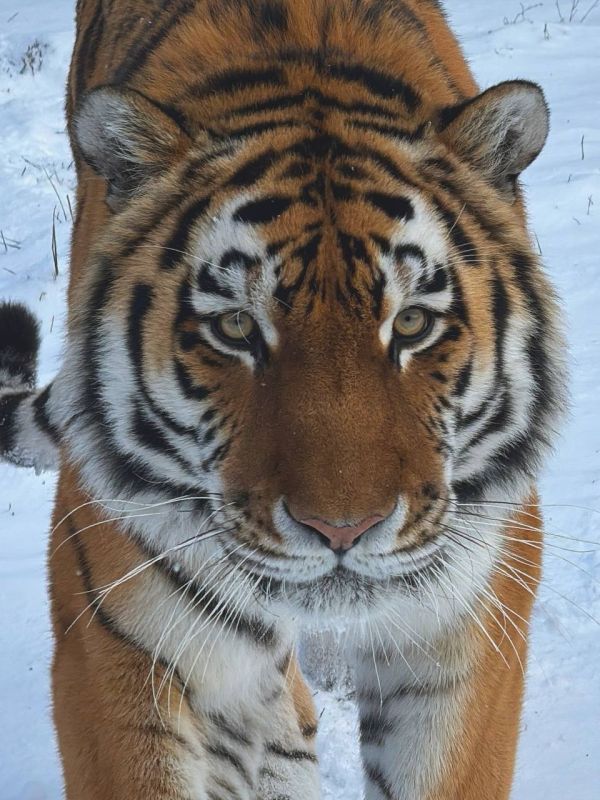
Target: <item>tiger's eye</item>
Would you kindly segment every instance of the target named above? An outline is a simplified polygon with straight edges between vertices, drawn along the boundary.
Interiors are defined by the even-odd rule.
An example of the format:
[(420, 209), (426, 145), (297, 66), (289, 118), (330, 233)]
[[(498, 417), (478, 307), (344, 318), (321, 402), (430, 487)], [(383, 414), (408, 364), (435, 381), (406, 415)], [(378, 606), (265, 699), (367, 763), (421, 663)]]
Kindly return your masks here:
[(216, 330), (220, 337), (227, 341), (234, 343), (248, 343), (256, 331), (257, 327), (255, 320), (246, 312), (240, 311), (221, 315), (216, 320)]
[(404, 342), (409, 343), (415, 342), (424, 338), (430, 332), (433, 322), (433, 316), (431, 312), (426, 309), (418, 307), (409, 307), (398, 314), (394, 322), (394, 331), (397, 337)]

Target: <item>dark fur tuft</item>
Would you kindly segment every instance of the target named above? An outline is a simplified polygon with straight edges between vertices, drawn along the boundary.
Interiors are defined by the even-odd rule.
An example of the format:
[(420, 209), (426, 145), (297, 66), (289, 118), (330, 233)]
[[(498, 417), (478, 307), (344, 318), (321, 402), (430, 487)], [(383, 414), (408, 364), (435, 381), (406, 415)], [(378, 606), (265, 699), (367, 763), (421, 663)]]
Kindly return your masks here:
[(0, 307), (0, 387), (9, 383), (15, 386), (19, 384), (33, 387), (36, 379), (37, 358), (40, 344), (39, 325), (32, 313), (23, 305), (16, 303), (2, 303)]

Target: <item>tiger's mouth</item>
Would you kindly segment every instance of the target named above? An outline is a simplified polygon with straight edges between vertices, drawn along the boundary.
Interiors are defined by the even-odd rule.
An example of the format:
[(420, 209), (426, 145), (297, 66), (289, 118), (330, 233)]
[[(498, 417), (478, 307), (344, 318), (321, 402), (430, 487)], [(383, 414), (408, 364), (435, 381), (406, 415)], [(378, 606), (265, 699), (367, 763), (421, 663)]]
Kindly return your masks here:
[(416, 548), (406, 552), (402, 570), (365, 572), (345, 554), (333, 554), (334, 563), (322, 564), (317, 568), (308, 566), (303, 558), (289, 559), (297, 562), (298, 571), (289, 568), (284, 575), (277, 569), (269, 570), (262, 559), (242, 554), (237, 548), (226, 550), (228, 558), (252, 582), (255, 595), (268, 606), (289, 605), (306, 611), (333, 612), (341, 608), (360, 611), (376, 606), (378, 601), (393, 594), (414, 597), (437, 576), (444, 571), (448, 555), (444, 541), (436, 541), (432, 546)]

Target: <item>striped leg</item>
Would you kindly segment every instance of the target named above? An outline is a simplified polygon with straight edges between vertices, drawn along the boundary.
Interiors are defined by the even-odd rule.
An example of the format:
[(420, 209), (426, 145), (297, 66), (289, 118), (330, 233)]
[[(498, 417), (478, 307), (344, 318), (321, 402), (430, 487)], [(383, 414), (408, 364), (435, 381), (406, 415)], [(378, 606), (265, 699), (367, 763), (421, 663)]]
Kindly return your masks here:
[[(365, 800), (508, 800), (512, 783), (526, 660), (526, 628), (516, 626), (529, 616), (532, 595), (522, 594), (519, 617), (494, 613), (481, 614), (486, 636), (479, 626), (467, 626), (439, 641), (429, 655), (416, 648), (407, 648), (400, 657), (387, 650), (386, 657), (368, 647), (356, 656), (356, 676), (360, 723), (361, 748), (366, 782)], [(511, 602), (519, 605), (514, 590)]]
[(443, 677), (444, 669), (434, 676), (417, 658), (408, 666), (402, 659), (389, 656), (389, 663), (377, 653), (375, 657), (367, 650), (356, 658), (356, 685), (360, 719), (360, 739), (365, 778), (365, 800), (429, 800), (431, 791), (438, 781), (455, 735), (460, 728), (461, 709), (464, 705), (465, 685), (463, 679), (447, 680)]
[(318, 767), (314, 743), (316, 732), (316, 717), (311, 695), (300, 673), (296, 661), (293, 657), (286, 667), (286, 689), (273, 700), (272, 708), (267, 716), (267, 728), (261, 776), (257, 800), (317, 800), (320, 796)]
[(515, 515), (515, 528), (505, 527), (506, 541), (516, 540), (505, 548), (502, 566), (493, 577), (486, 593), (494, 602), (473, 604), (473, 615), (457, 629), (446, 631), (432, 644), (408, 645), (400, 650), (383, 636), (380, 649), (370, 644), (355, 653), (356, 685), (360, 716), (362, 754), (366, 779), (366, 800), (509, 800), (518, 736), (527, 653), (528, 624), (541, 569), (541, 531), (532, 527), (523, 532), (530, 519), (540, 520), (533, 497), (527, 507), (533, 511)]

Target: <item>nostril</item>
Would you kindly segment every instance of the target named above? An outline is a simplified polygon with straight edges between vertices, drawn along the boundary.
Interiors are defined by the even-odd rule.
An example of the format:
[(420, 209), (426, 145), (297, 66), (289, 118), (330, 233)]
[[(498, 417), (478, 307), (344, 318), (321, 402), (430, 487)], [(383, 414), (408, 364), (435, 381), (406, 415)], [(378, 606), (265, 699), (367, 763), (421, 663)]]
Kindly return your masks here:
[(353, 525), (335, 525), (320, 518), (314, 517), (296, 519), (301, 523), (311, 528), (323, 537), (331, 548), (336, 551), (341, 550), (349, 550), (366, 531), (385, 519), (384, 515), (378, 514), (374, 514)]

